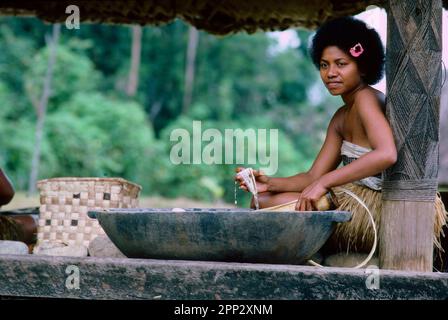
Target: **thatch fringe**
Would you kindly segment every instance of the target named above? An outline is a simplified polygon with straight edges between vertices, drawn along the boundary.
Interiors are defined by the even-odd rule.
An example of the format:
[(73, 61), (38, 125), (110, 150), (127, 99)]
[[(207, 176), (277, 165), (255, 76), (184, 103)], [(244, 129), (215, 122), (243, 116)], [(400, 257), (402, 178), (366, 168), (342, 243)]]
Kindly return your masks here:
[(6, 216), (0, 216), (0, 240), (6, 240), (21, 241), (24, 237), (24, 233), (21, 225), (17, 222), (11, 218)]
[[(81, 0), (50, 0), (41, 1), (33, 0), (1, 0), (0, 5), (0, 15), (35, 16), (47, 22), (65, 22), (67, 15), (64, 10), (68, 5), (75, 4), (80, 8), (80, 18), (82, 22), (92, 22), (122, 24), (158, 25), (168, 23), (177, 18), (183, 19), (197, 28), (214, 34), (223, 35), (243, 31), (250, 33), (260, 30), (269, 31), (297, 27), (316, 28), (324, 22), (333, 18), (350, 15), (355, 15), (363, 11), (370, 5), (387, 6), (386, 0), (250, 0), (243, 1), (235, 0), (187, 0), (177, 1), (155, 0), (129, 0), (125, 1), (105, 0), (101, 1)], [(442, 0), (444, 8), (448, 10), (448, 0)]]
[[(369, 188), (351, 183), (332, 188), (339, 205), (336, 210), (353, 212), (351, 221), (343, 223), (337, 225), (334, 232), (323, 248), (326, 254), (332, 254), (340, 252), (348, 252), (369, 253), (372, 248), (374, 240), (374, 233), (367, 212), (363, 206), (351, 196), (344, 192), (343, 189), (347, 189), (359, 197), (371, 211), (377, 230), (379, 230), (381, 218), (382, 204), (382, 196), (381, 191), (376, 191)], [(447, 224), (448, 218), (448, 214), (441, 199), (441, 195), (437, 193), (435, 203), (434, 244), (436, 250), (436, 254), (441, 254), (444, 250), (441, 245), (441, 237), (445, 237), (442, 229)], [(296, 200), (260, 210), (264, 211), (291, 211), (295, 210)]]
[[(352, 212), (352, 221), (338, 225), (329, 242), (339, 251), (356, 252), (369, 252), (374, 242), (374, 235), (367, 212), (357, 201), (347, 194), (343, 192), (342, 188), (349, 190), (361, 198), (370, 210), (374, 218), (377, 230), (379, 230), (381, 218), (381, 211), (382, 207), (381, 192), (365, 187), (351, 183), (342, 186), (333, 188), (333, 190), (339, 202), (338, 210), (347, 211)], [(443, 251), (440, 240), (441, 236), (445, 236), (442, 230), (443, 226), (447, 224), (448, 214), (441, 199), (440, 194), (436, 195), (435, 206), (434, 241), (435, 248), (439, 251)]]
[(271, 0), (248, 0), (244, 1), (236, 0), (187, 0), (177, 1), (155, 0), (131, 0), (123, 1), (105, 0), (101, 1), (81, 0), (47, 0), (43, 3), (35, 0), (1, 0), (0, 5), (0, 15), (36, 16), (48, 22), (65, 22), (68, 15), (64, 11), (68, 5), (75, 4), (79, 7), (81, 21), (106, 23), (135, 24), (149, 24), (158, 25), (170, 22), (177, 18), (181, 18), (199, 29), (205, 30), (211, 33), (221, 35), (242, 31), (252, 33), (261, 30), (270, 31), (302, 26), (308, 28), (314, 28), (332, 18), (360, 13), (369, 5), (384, 5), (386, 0), (285, 0), (281, 1)]

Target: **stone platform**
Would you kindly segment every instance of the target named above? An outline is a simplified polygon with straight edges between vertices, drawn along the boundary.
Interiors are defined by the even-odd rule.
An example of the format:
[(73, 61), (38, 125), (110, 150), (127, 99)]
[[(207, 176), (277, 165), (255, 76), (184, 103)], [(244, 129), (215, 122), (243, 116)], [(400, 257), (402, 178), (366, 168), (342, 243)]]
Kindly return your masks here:
[(0, 255), (0, 297), (18, 297), (92, 299), (271, 299), (287, 299), (291, 300), (314, 299), (448, 299), (448, 273), (418, 273), (375, 269), (359, 270), (344, 268), (323, 268), (307, 266), (263, 264), (253, 264), (166, 260), (134, 259), (80, 258)]

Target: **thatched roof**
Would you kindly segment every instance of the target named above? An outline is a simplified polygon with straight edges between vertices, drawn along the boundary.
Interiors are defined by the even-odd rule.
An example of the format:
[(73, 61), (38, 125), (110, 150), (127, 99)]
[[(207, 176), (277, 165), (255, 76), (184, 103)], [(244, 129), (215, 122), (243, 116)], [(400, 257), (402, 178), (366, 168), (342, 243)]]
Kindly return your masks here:
[[(258, 30), (282, 30), (292, 27), (299, 27), (314, 28), (332, 18), (349, 15), (354, 15), (363, 11), (370, 5), (376, 5), (382, 7), (387, 4), (388, 0), (243, 0), (117, 0), (1, 0), (0, 5), (0, 15), (31, 16), (36, 16), (47, 22), (64, 22), (68, 16), (65, 12), (68, 5), (77, 5), (80, 9), (80, 16), (81, 22), (87, 22), (125, 24), (158, 25), (170, 22), (177, 18), (182, 19), (202, 30), (212, 33), (222, 35), (242, 31), (252, 33)], [(448, 0), (442, 0), (444, 7), (448, 10)]]
[[(76, 4), (80, 9), (80, 16), (81, 22), (115, 23), (124, 24), (151, 24), (156, 25), (169, 22), (177, 18), (181, 18), (200, 29), (216, 34), (226, 34), (241, 31), (252, 33), (258, 30), (281, 30), (293, 27), (299, 27), (314, 28), (323, 22), (334, 17), (357, 14), (365, 10), (367, 6), (372, 5), (384, 6), (387, 0), (243, 0), (129, 0), (115, 1), (107, 0), (102, 1), (84, 0), (1, 0), (0, 5), (0, 15), (35, 16), (47, 22), (64, 22), (68, 16), (65, 12), (67, 5)], [(448, 0), (444, 0), (444, 4), (448, 9)]]

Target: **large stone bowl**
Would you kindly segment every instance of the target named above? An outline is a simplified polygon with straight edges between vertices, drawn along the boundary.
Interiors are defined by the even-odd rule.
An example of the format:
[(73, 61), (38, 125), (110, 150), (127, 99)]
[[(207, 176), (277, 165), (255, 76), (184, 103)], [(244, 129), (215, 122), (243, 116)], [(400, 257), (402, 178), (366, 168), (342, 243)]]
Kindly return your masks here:
[(145, 209), (111, 209), (103, 211), (90, 211), (89, 216), (97, 219), (113, 243), (129, 258), (171, 259), (240, 262), (286, 264), (302, 264), (321, 248), (333, 231), (337, 223), (345, 222), (351, 219), (351, 213), (343, 211), (284, 212), (256, 211), (248, 209), (202, 209), (191, 208), (181, 212), (158, 208), (149, 208)]

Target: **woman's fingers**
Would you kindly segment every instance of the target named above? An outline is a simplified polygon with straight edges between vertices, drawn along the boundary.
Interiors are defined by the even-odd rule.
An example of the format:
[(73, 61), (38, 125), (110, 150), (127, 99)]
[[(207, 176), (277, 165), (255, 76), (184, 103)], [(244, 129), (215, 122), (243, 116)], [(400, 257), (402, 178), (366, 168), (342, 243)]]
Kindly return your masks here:
[(244, 182), (244, 181), (237, 179), (234, 180), (238, 181), (239, 185), (239, 189), (246, 191), (248, 191), (248, 189), (245, 183)]
[(306, 199), (302, 199), (300, 208), (302, 212), (303, 211), (306, 211), (306, 204), (307, 200)]
[(235, 181), (242, 181), (242, 178), (237, 174), (241, 171), (245, 169), (242, 167), (237, 167), (235, 170), (236, 174), (237, 173), (234, 178)]
[(235, 169), (235, 173), (236, 171), (237, 173), (234, 178), (235, 181), (239, 181), (240, 183), (244, 181), (242, 177), (238, 174), (240, 171), (244, 170), (244, 167), (238, 167)]
[(300, 199), (298, 199), (295, 206), (295, 211), (299, 211), (300, 205)]
[(309, 198), (306, 202), (306, 211), (313, 211), (313, 207), (312, 203), (310, 199)]
[(296, 211), (313, 211), (315, 208), (315, 204), (314, 206), (313, 200), (305, 198), (299, 198), (297, 203), (296, 206)]
[[(240, 172), (246, 169), (247, 168), (241, 167), (237, 167), (235, 170), (237, 173), (235, 176), (234, 180), (243, 181), (243, 180), (238, 174)], [(263, 171), (259, 170), (252, 169), (252, 172), (255, 178), (262, 176), (265, 176), (265, 173)]]
[(299, 208), (296, 210), (300, 211), (304, 211), (305, 209), (305, 200), (302, 198), (301, 197), (298, 201), (297, 205), (295, 206)]
[(317, 211), (317, 201), (315, 200), (310, 199), (312, 200), (310, 200), (311, 206), (311, 210), (313, 211)]
[(248, 190), (247, 189), (247, 187), (245, 183), (241, 181), (239, 181), (239, 188), (242, 189)]

